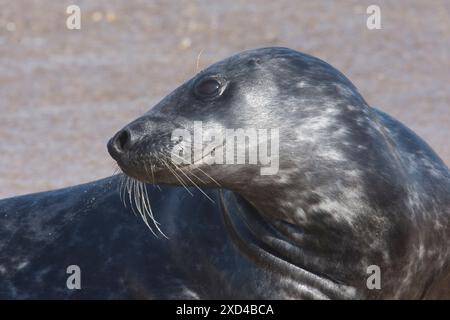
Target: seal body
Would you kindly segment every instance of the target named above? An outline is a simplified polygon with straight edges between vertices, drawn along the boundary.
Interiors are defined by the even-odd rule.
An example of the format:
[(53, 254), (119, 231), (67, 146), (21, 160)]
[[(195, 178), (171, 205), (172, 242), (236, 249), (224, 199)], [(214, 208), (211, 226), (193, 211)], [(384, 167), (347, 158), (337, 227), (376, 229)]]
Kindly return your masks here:
[[(147, 113), (124, 127), (108, 142), (108, 150), (121, 168), (141, 193), (147, 192), (153, 212), (146, 209), (145, 201), (135, 198), (139, 213), (146, 212), (156, 227), (160, 226), (169, 239), (156, 239), (132, 217), (130, 206), (126, 208), (120, 204), (117, 177), (73, 188), (0, 201), (1, 232), (6, 254), (2, 256), (4, 297), (121, 297), (172, 298), (201, 298), (392, 299), (449, 298), (449, 263), (450, 171), (426, 143), (398, 121), (368, 105), (351, 82), (341, 73), (321, 60), (286, 48), (264, 48), (243, 52), (209, 67), (175, 90)], [(275, 128), (279, 131), (278, 169), (272, 174), (263, 176), (257, 165), (195, 161), (191, 164), (176, 164), (172, 157), (175, 144), (172, 133), (180, 129), (191, 132), (198, 120), (208, 129), (216, 127), (251, 129)], [(76, 264), (81, 260), (89, 270), (103, 270), (87, 280), (86, 290), (73, 293), (59, 287), (67, 275), (59, 267), (46, 271), (45, 266)], [(372, 268), (378, 269), (378, 286), (372, 288), (369, 284)], [(43, 274), (52, 277), (43, 291), (36, 289)], [(142, 183), (164, 185), (161, 191), (148, 186), (143, 189)], [(228, 142), (215, 148), (214, 152), (232, 147)], [(64, 251), (69, 248), (76, 254), (72, 256)]]
[[(256, 267), (236, 250), (222, 225), (219, 207), (218, 189), (204, 190), (218, 203), (214, 204), (197, 191), (192, 189), (193, 197), (181, 188), (160, 186), (161, 190), (148, 186), (150, 200), (160, 223), (165, 226), (164, 230), (170, 240), (154, 237), (140, 219), (133, 214), (127, 202), (127, 209), (119, 199), (119, 177), (115, 176), (91, 183), (59, 190), (5, 199), (0, 202), (0, 237), (1, 241), (0, 274), (0, 298), (5, 299), (216, 299), (234, 299), (238, 298), (273, 299), (281, 296), (275, 291), (270, 289), (278, 286), (270, 273)], [(81, 272), (80, 289), (70, 289), (66, 284), (71, 275), (66, 269), (73, 265), (79, 266)]]

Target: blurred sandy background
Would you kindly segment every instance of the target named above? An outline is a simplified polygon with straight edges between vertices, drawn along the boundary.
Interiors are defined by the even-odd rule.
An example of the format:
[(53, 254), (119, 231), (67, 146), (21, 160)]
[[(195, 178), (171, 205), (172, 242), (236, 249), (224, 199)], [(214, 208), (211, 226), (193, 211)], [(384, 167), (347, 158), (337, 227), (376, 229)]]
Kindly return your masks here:
[[(382, 30), (371, 31), (366, 28), (366, 7), (374, 1), (301, 1), (297, 0), (223, 1), (122, 1), (0, 0), (0, 198), (87, 182), (113, 174), (114, 164), (106, 150), (106, 142), (118, 129), (147, 110), (161, 98), (195, 73), (196, 59), (202, 49), (200, 66), (204, 67), (241, 50), (265, 46), (287, 46), (322, 58), (346, 74), (360, 90), (368, 102), (400, 119), (428, 141), (446, 162), (450, 165), (450, 0), (376, 1), (382, 11)], [(76, 4), (81, 7), (82, 19), (81, 30), (66, 30), (66, 6)]]

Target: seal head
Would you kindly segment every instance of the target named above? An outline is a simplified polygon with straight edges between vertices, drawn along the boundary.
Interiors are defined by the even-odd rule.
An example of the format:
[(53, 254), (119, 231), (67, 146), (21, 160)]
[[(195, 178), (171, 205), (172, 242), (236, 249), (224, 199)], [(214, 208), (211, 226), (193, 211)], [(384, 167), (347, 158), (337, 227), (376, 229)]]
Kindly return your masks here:
[[(351, 82), (341, 73), (322, 60), (285, 48), (262, 48), (241, 53), (208, 67), (174, 91), (148, 112), (119, 131), (109, 142), (108, 149), (126, 174), (141, 181), (161, 184), (219, 186), (224, 189), (222, 200), (225, 227), (241, 251), (264, 268), (293, 277), (293, 281), (304, 286), (313, 297), (399, 297), (418, 298), (426, 295), (435, 278), (431, 275), (446, 268), (449, 252), (444, 244), (449, 226), (450, 171), (428, 145), (402, 124), (368, 105)], [(174, 164), (170, 162), (175, 144), (171, 133), (178, 129), (192, 132), (196, 121), (202, 122), (205, 131), (218, 127), (250, 129), (277, 129), (279, 133), (279, 151), (271, 160), (279, 162), (274, 174), (262, 175), (259, 166), (244, 164), (210, 164), (199, 161), (192, 164)], [(371, 265), (378, 267), (382, 272), (383, 291), (371, 290), (366, 283)], [(200, 179), (199, 170), (212, 179)]]

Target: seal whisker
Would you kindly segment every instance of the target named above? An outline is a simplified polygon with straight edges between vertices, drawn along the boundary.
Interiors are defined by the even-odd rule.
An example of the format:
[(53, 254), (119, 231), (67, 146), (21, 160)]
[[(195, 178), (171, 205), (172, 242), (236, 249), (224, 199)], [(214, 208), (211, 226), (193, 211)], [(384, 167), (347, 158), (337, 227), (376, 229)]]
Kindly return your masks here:
[[(196, 169), (200, 171), (201, 172), (212, 181), (217, 185), (220, 187), (222, 187), (219, 182), (218, 182), (214, 179), (208, 174), (200, 168), (197, 166), (192, 166), (193, 169)], [(183, 160), (184, 160), (184, 159), (172, 152), (171, 153), (170, 151), (171, 155), (173, 155)], [(192, 171), (191, 172), (192, 174)]]
[(118, 187), (119, 195), (120, 200), (124, 205), (126, 208), (126, 204), (124, 200), (124, 184), (127, 176), (123, 174), (123, 173), (120, 167), (118, 166), (116, 166), (116, 168), (113, 174), (113, 176), (115, 176), (120, 175), (119, 179), (119, 183)]
[(195, 72), (197, 73), (199, 69), (200, 61), (201, 56), (204, 50), (204, 47), (199, 53), (197, 57), (196, 64), (196, 68)]
[(129, 201), (131, 209), (135, 216), (137, 216), (137, 214), (134, 209), (132, 198), (133, 188), (132, 188), (134, 180), (129, 177), (128, 176), (127, 183), (127, 188)]
[(146, 212), (152, 221), (154, 225), (161, 235), (168, 239), (168, 238), (160, 228), (159, 226), (161, 225), (154, 217), (153, 212), (151, 208), (150, 202), (147, 190), (145, 183), (141, 183), (141, 191), (143, 204)]
[(127, 180), (127, 176), (122, 174), (120, 178), (119, 192), (119, 196), (122, 203), (123, 203), (126, 209), (127, 205), (126, 207), (125, 195), (126, 190), (125, 187), (125, 181)]
[(159, 191), (161, 191), (161, 190), (160, 186), (156, 184), (157, 185), (155, 185), (154, 172), (154, 166), (156, 165), (152, 164), (151, 165), (151, 172), (153, 184), (155, 186), (156, 186)]
[(191, 196), (193, 196), (193, 194), (187, 187), (184, 180), (167, 164), (167, 162), (162, 159), (160, 159), (165, 165), (168, 169), (173, 175), (180, 183)]
[(153, 230), (148, 223), (146, 215), (143, 213), (141, 205), (140, 189), (139, 188), (140, 182), (134, 179), (133, 180), (132, 179), (133, 183), (134, 196), (134, 200), (137, 210), (139, 213), (144, 222), (151, 231), (153, 233), (156, 235)]
[(161, 224), (157, 221), (155, 219), (151, 207), (149, 198), (145, 184), (146, 183), (142, 183), (140, 184), (141, 192), (141, 197), (143, 204), (144, 212), (149, 216), (157, 228), (159, 224), (160, 226)]
[(126, 194), (128, 190), (127, 186), (128, 176), (124, 174), (122, 180), (122, 196), (121, 194), (122, 201), (125, 207), (126, 208), (127, 208), (126, 199)]
[[(197, 169), (201, 172), (213, 182), (219, 186), (219, 187), (223, 187), (219, 183), (208, 174), (201, 169), (197, 166), (191, 166), (191, 168), (196, 169)], [(169, 152), (173, 155), (181, 159), (182, 159), (181, 157), (172, 152)], [(192, 169), (190, 172), (192, 173)]]
[[(195, 178), (199, 180), (200, 183), (206, 184), (206, 182), (193, 172), (192, 171), (191, 169), (190, 171), (188, 166), (186, 172), (190, 174), (195, 177)], [(181, 168), (180, 169), (181, 171)]]
[(142, 213), (139, 202), (138, 201), (139, 198), (138, 197), (139, 194), (138, 193), (137, 185), (138, 181), (134, 179), (132, 179), (133, 193), (133, 197), (136, 208), (141, 216), (142, 214)]
[(141, 216), (143, 219), (144, 217), (147, 222), (147, 217), (146, 212), (144, 208), (144, 205), (142, 195), (142, 187), (141, 189), (142, 182), (135, 180), (134, 186), (135, 190), (135, 199), (136, 205)]
[[(191, 174), (201, 182), (201, 183), (206, 184), (206, 182), (197, 175), (190, 170), (189, 166), (186, 166), (187, 170), (186, 171)], [(182, 159), (182, 158), (175, 154), (171, 152), (170, 153), (175, 156), (176, 156), (181, 159)], [(175, 161), (174, 163), (173, 160), (171, 160), (174, 165), (175, 165)]]
[[(129, 199), (130, 206), (133, 207), (132, 205), (131, 198), (130, 199), (132, 190), (131, 187), (131, 179), (128, 175), (127, 177), (126, 182), (126, 191), (128, 195)], [(125, 193), (124, 196), (125, 198)]]
[(196, 169), (203, 173), (206, 176), (212, 181), (216, 184), (218, 185), (216, 186), (222, 187), (221, 184), (214, 179), (208, 174), (200, 168), (198, 167), (194, 167), (194, 169)]
[(167, 158), (175, 167), (177, 169), (195, 186), (203, 195), (213, 203), (215, 203), (215, 201), (206, 194), (191, 178), (182, 170), (174, 163), (173, 162), (168, 156)]
[(150, 209), (146, 207), (143, 190), (145, 186), (143, 182), (138, 181), (134, 180), (136, 181), (135, 187), (136, 185), (136, 190), (138, 195), (137, 200), (138, 203), (139, 201), (138, 209), (143, 220), (146, 225), (155, 236), (155, 237), (159, 237), (158, 236), (151, 227), (149, 223), (148, 224), (147, 215), (151, 219), (154, 225), (159, 229), (151, 211), (151, 207)]
[[(154, 164), (150, 163), (150, 170), (152, 185), (157, 188), (161, 191), (161, 187), (160, 189), (159, 185), (156, 185), (155, 183), (154, 174), (153, 165)], [(149, 175), (149, 171), (147, 166), (148, 165), (144, 164), (145, 172), (146, 170), (147, 175)]]

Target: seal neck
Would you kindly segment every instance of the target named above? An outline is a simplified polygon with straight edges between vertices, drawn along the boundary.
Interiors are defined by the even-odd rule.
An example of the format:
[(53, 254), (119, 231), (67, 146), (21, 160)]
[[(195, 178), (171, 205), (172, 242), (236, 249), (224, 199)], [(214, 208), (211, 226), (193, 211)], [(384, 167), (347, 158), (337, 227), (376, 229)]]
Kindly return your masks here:
[(229, 235), (236, 247), (240, 251), (256, 264), (264, 269), (273, 273), (285, 283), (286, 295), (292, 298), (323, 299), (345, 299), (355, 296), (355, 288), (344, 285), (321, 270), (317, 264), (318, 260), (313, 258), (308, 251), (302, 249), (302, 240), (304, 232), (300, 227), (279, 219), (268, 219), (242, 197), (233, 192), (221, 190), (220, 201), (222, 218)]

